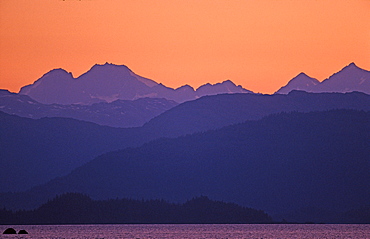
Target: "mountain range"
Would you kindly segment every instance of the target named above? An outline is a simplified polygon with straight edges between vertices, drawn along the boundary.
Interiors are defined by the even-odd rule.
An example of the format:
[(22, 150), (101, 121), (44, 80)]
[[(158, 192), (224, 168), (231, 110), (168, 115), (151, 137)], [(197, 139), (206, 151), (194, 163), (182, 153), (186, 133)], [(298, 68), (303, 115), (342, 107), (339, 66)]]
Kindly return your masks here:
[(288, 84), (279, 89), (276, 93), (282, 94), (286, 94), (293, 90), (301, 90), (309, 92), (317, 93), (330, 92), (341, 92), (341, 93), (357, 91), (367, 93), (365, 94), (370, 94), (370, 71), (365, 70), (358, 67), (355, 63), (351, 63), (340, 71), (334, 74), (328, 78), (321, 82), (314, 78), (309, 77), (303, 72), (298, 75), (288, 82)]
[[(61, 177), (23, 193), (11, 194), (0, 194), (2, 205), (11, 208), (15, 205), (30, 205), (37, 202), (37, 206), (58, 194), (69, 192), (85, 193), (95, 199), (102, 199), (126, 197), (137, 199), (152, 199), (159, 198), (175, 202), (180, 202), (192, 196), (206, 195), (213, 199), (231, 202), (265, 211), (271, 215), (287, 214), (287, 212), (298, 212), (304, 208), (321, 210), (320, 222), (335, 222), (331, 215), (366, 206), (370, 199), (370, 170), (369, 166), (370, 144), (370, 112), (346, 110), (333, 110), (307, 113), (282, 113), (269, 116), (257, 121), (249, 121), (215, 130), (171, 139), (167, 138), (153, 141), (136, 148), (130, 148), (101, 155), (88, 163), (74, 170), (65, 177)], [(305, 219), (309, 220), (311, 215), (305, 213)]]
[(107, 127), (88, 122), (65, 118), (53, 118), (31, 119), (7, 114), (0, 111), (0, 161), (2, 165), (0, 168), (0, 187), (2, 192), (11, 191), (15, 192), (26, 190), (36, 185), (44, 183), (56, 177), (64, 175), (68, 173), (75, 168), (82, 165), (97, 156), (107, 152), (124, 148), (130, 146), (136, 146), (140, 145), (132, 129)]
[[(213, 95), (227, 93), (254, 93), (245, 89), (241, 86), (236, 86), (232, 81), (228, 80), (213, 85), (208, 83), (195, 90), (190, 85), (185, 85), (175, 89), (169, 87), (138, 75), (133, 72), (125, 65), (118, 65), (107, 63), (103, 65), (96, 64), (88, 71), (75, 79), (72, 74), (62, 69), (54, 69), (44, 75), (32, 84), (22, 87), (19, 94), (26, 95), (39, 102), (45, 104), (60, 104), (64, 105), (75, 104), (83, 104), (87, 105), (100, 102), (112, 102), (118, 100), (135, 100), (139, 98), (163, 98), (181, 103), (187, 101), (196, 99), (208, 95)], [(303, 72), (298, 75), (288, 82), (288, 84), (280, 88), (276, 93), (281, 94), (286, 94), (293, 90), (302, 90), (315, 93), (332, 92), (343, 93), (357, 91), (370, 94), (370, 72), (360, 68), (353, 62), (322, 82), (308, 76)]]
[(22, 87), (19, 93), (28, 96), (41, 103), (48, 104), (90, 104), (100, 102), (111, 102), (117, 100), (134, 100), (147, 97), (156, 98), (163, 98), (181, 103), (185, 101), (193, 100), (206, 95), (211, 95), (225, 93), (253, 93), (239, 86), (237, 86), (229, 80), (214, 85), (206, 84), (195, 90), (191, 87), (187, 85), (174, 89), (165, 86), (154, 81), (140, 76), (134, 73), (126, 66), (107, 63), (103, 65), (96, 64), (87, 72), (76, 78), (66, 71), (62, 69), (54, 69), (44, 75), (32, 84)]
[[(7, 113), (29, 118), (38, 119), (44, 117), (64, 117), (87, 121), (103, 125), (115, 127), (140, 127), (156, 116), (172, 108), (180, 102), (184, 102), (211, 95), (241, 93), (254, 93), (237, 86), (229, 80), (212, 85), (208, 83), (195, 90), (187, 84), (177, 89), (172, 89), (149, 79), (140, 76), (134, 73), (126, 66), (107, 63), (103, 65), (95, 65), (89, 71), (77, 78), (73, 78), (72, 74), (62, 69), (55, 69), (46, 74), (34, 83), (22, 88), (19, 94), (0, 89), (0, 110)], [(275, 94), (286, 94), (294, 90), (298, 90), (317, 93), (321, 92), (337, 92), (342, 93), (356, 91), (370, 94), (370, 72), (362, 69), (352, 63), (321, 83), (317, 80), (301, 73), (290, 81), (287, 85), (278, 90)]]
[(301, 112), (322, 111), (334, 109), (352, 109), (370, 111), (370, 95), (358, 92), (344, 93), (309, 93), (302, 91), (293, 91), (286, 95), (278, 94), (271, 95), (253, 94), (226, 94), (211, 96), (206, 96), (196, 100), (183, 103), (150, 120), (142, 128), (153, 134), (159, 135), (162, 137), (176, 137), (187, 134), (220, 128), (224, 126), (243, 122), (247, 120), (258, 120), (268, 115), (283, 112)]
[(99, 155), (110, 151), (139, 146), (149, 141), (163, 137), (175, 137), (219, 128), (229, 125), (243, 122), (247, 120), (258, 120), (265, 116), (276, 113), (297, 111), (302, 112), (318, 111), (336, 109), (349, 109), (370, 111), (370, 96), (363, 93), (356, 92), (343, 94), (337, 93), (324, 93), (318, 94), (294, 91), (287, 95), (229, 94), (208, 96), (178, 105), (152, 119), (141, 127), (131, 128), (114, 128), (67, 118), (50, 117), (38, 119), (30, 119), (0, 112), (0, 162), (2, 166), (0, 170), (0, 192), (11, 191), (15, 192), (25, 190), (37, 185), (45, 183), (53, 178), (63, 176), (75, 168), (86, 163)]
[(59, 194), (74, 192), (86, 194), (95, 200), (105, 200), (110, 198), (163, 199), (173, 202), (179, 202), (202, 195), (218, 200), (237, 203), (243, 206), (264, 210), (277, 218), (295, 221), (342, 222), (337, 218), (345, 212), (358, 215), (360, 211), (368, 212), (370, 195), (369, 152), (370, 103), (369, 72), (358, 67), (352, 63), (322, 82), (301, 73), (273, 95), (256, 94), (228, 81), (212, 85), (207, 83), (195, 90), (187, 85), (174, 89), (135, 74), (127, 66), (108, 64), (93, 66), (89, 71), (77, 78), (62, 69), (52, 70), (31, 85), (23, 87), (18, 94), (0, 89), (0, 199), (0, 207), (8, 209), (34, 209)]
[(175, 101), (157, 98), (140, 98), (136, 100), (116, 100), (112, 102), (100, 102), (89, 105), (71, 104), (73, 105), (51, 104), (43, 104), (36, 101), (26, 95), (11, 93), (5, 90), (0, 90), (0, 110), (6, 113), (34, 119), (39, 119), (45, 117), (58, 117), (71, 118), (95, 123), (100, 125), (104, 125), (114, 127), (120, 127), (125, 128), (142, 126), (144, 123), (175, 106), (178, 105)]

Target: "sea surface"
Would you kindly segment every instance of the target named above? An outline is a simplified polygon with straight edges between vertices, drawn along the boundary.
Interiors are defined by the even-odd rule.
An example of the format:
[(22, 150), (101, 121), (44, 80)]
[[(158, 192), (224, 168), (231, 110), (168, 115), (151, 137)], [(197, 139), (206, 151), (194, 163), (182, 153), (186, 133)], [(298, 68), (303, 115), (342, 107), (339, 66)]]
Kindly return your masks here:
[(94, 239), (111, 238), (187, 238), (193, 238), (197, 239), (206, 238), (253, 238), (257, 239), (266, 238), (272, 238), (276, 239), (281, 238), (333, 238), (337, 239), (342, 238), (359, 238), (363, 239), (370, 238), (370, 224), (364, 224), (359, 225), (355, 224), (229, 224), (225, 225), (209, 224), (180, 224), (176, 225), (170, 224), (145, 224), (125, 225), (120, 224), (116, 225), (11, 225), (0, 225), (1, 233), (7, 228), (11, 227), (18, 231), (24, 229), (28, 231), (29, 235), (6, 235), (0, 234), (0, 238), (30, 238), (81, 239), (90, 238)]

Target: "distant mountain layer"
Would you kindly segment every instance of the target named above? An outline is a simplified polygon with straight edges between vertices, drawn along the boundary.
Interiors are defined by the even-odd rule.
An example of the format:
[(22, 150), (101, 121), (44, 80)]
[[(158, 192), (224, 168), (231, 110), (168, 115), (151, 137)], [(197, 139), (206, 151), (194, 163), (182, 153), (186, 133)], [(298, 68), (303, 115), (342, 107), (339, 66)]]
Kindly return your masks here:
[(309, 91), (317, 85), (321, 83), (317, 80), (317, 79), (309, 77), (309, 76), (302, 72), (291, 80), (289, 82), (286, 86), (281, 87), (276, 93), (281, 94), (287, 94), (293, 90)]
[(195, 99), (205, 95), (211, 95), (223, 93), (252, 93), (228, 80), (214, 85), (206, 84), (195, 91), (192, 87), (186, 85), (176, 89), (169, 88), (152, 80), (142, 77), (134, 73), (127, 67), (123, 65), (106, 64), (102, 65), (94, 65), (90, 70), (79, 77), (75, 78), (69, 73), (62, 69), (56, 69), (47, 73), (30, 85), (22, 87), (19, 93), (29, 96), (40, 103), (49, 104), (55, 103), (60, 104), (90, 104), (100, 102), (111, 102), (117, 100), (134, 100), (147, 97), (156, 98), (164, 98), (169, 100), (173, 100), (179, 103), (186, 101)]
[[(356, 92), (343, 94), (335, 93), (324, 93), (318, 94), (294, 91), (285, 95), (230, 94), (209, 96), (181, 104), (174, 107), (151, 120), (142, 127), (127, 129), (120, 129), (101, 126), (91, 123), (64, 118), (43, 118), (37, 120), (10, 115), (0, 112), (0, 172), (0, 186), (1, 192), (25, 190), (37, 185), (45, 183), (53, 178), (65, 175), (77, 167), (82, 165), (97, 156), (110, 151), (132, 147), (139, 146), (146, 142), (162, 137), (173, 137), (220, 128), (229, 125), (243, 122), (247, 120), (256, 120), (273, 113), (297, 111), (304, 112), (335, 109), (350, 109), (370, 111), (370, 96), (365, 94)], [(113, 106), (120, 101), (107, 104), (103, 103), (86, 106), (89, 109), (103, 105)], [(27, 96), (16, 95), (21, 106), (24, 100), (29, 100)], [(64, 106), (83, 109), (85, 106)], [(40, 106), (33, 101), (29, 104), (37, 106), (35, 110)]]
[(38, 119), (44, 117), (60, 117), (71, 118), (95, 123), (101, 125), (105, 125), (113, 127), (137, 127), (141, 126), (156, 116), (177, 105), (176, 102), (164, 99), (150, 98), (141, 98), (133, 101), (125, 100), (117, 100), (110, 103), (105, 102), (95, 103), (91, 105), (79, 105), (43, 104), (36, 101), (25, 95), (17, 94), (2, 90), (0, 93), (0, 111), (7, 113), (29, 118)]
[(320, 83), (317, 79), (312, 78), (303, 73), (301, 73), (290, 81), (287, 85), (279, 89), (276, 93), (282, 94), (286, 94), (293, 90), (303, 90), (309, 92), (319, 93), (326, 92), (341, 92), (341, 93), (357, 91), (367, 93), (365, 94), (370, 94), (370, 71), (365, 70), (358, 67), (353, 63), (345, 67), (339, 72), (334, 74), (327, 79)]
[[(96, 64), (88, 71), (76, 79), (69, 73), (62, 69), (54, 69), (44, 75), (32, 84), (22, 87), (19, 93), (29, 96), (40, 103), (49, 104), (53, 103), (66, 105), (71, 104), (91, 104), (101, 102), (111, 102), (117, 100), (135, 100), (139, 98), (163, 98), (181, 103), (187, 101), (196, 99), (203, 96), (230, 93), (254, 93), (245, 89), (241, 86), (236, 86), (233, 82), (229, 80), (219, 83), (213, 85), (208, 83), (195, 90), (190, 85), (185, 85), (176, 89), (171, 88), (135, 74), (126, 66), (107, 63), (103, 65)], [(357, 91), (370, 94), (370, 71), (362, 69), (351, 63), (340, 71), (334, 74), (322, 82), (301, 73), (291, 80), (287, 85), (280, 88), (276, 93), (281, 94), (286, 94), (293, 90), (301, 90), (314, 93), (331, 92), (343, 93)]]
[(36, 120), (7, 114), (0, 111), (0, 165), (0, 188), (2, 192), (26, 190), (33, 186), (47, 182), (53, 178), (67, 174), (72, 170), (99, 155), (107, 152), (124, 148), (128, 146), (138, 146), (141, 142), (138, 135), (135, 134), (133, 129), (125, 129), (102, 126), (87, 122), (64, 118), (44, 118)]
[(268, 115), (281, 112), (290, 112), (294, 111), (303, 112), (318, 111), (336, 109), (353, 109), (370, 111), (370, 95), (358, 92), (346, 93), (309, 93), (301, 91), (293, 91), (286, 95), (279, 94), (271, 95), (247, 94), (228, 94), (212, 96), (208, 96), (192, 101), (186, 102), (175, 107), (154, 118), (144, 125), (143, 128), (152, 134), (165, 137), (169, 136), (174, 137), (191, 133), (220, 128), (224, 126), (243, 122), (247, 120), (256, 120)]
[(217, 130), (171, 139), (162, 139), (151, 142), (137, 148), (131, 148), (102, 155), (64, 177), (53, 180), (47, 184), (33, 189), (26, 193), (7, 195), (0, 195), (2, 207), (34, 203), (38, 200), (42, 203), (58, 194), (69, 192), (80, 192), (97, 199), (104, 199), (120, 197), (129, 197), (135, 199), (149, 199), (158, 198), (178, 202), (194, 196), (206, 195), (214, 199), (237, 203), (249, 207), (261, 209), (269, 213), (281, 214), (306, 208), (320, 208), (322, 213), (318, 219), (322, 222), (334, 222), (326, 217), (325, 211), (342, 212), (367, 206), (370, 200), (370, 123), (370, 112), (347, 110), (333, 110), (333, 111), (302, 113), (283, 113), (272, 115), (257, 121), (249, 121)]

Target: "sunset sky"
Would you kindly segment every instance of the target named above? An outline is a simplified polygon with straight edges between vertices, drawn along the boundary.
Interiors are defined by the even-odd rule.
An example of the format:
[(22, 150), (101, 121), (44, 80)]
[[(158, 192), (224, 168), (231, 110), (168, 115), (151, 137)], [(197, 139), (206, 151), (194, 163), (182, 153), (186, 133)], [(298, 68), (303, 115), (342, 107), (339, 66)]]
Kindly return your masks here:
[(370, 70), (370, 0), (187, 0), (15, 0), (0, 0), (0, 89), (8, 89), (13, 92), (18, 92), (20, 87), (32, 83), (53, 68), (62, 68), (72, 73), (76, 77), (87, 71), (96, 63), (102, 64), (106, 62), (126, 65), (137, 74), (175, 88), (185, 84), (197, 87), (208, 82), (215, 83), (230, 79), (235, 83), (255, 92), (273, 93), (302, 71), (321, 81), (354, 61), (359, 67)]

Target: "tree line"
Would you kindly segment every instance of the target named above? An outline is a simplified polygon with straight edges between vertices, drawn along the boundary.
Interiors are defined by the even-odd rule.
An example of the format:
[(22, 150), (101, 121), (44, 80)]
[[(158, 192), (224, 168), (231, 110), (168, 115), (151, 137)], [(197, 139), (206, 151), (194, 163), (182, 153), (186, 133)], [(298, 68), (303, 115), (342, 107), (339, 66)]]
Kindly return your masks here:
[(240, 206), (236, 204), (210, 200), (207, 196), (202, 196), (191, 199), (182, 204), (176, 204), (161, 200), (145, 200), (125, 199), (95, 200), (86, 195), (78, 193), (66, 193), (56, 197), (34, 210), (25, 211), (27, 210), (12, 211), (5, 209), (0, 209), (0, 224), (6, 225), (15, 224), (110, 224), (151, 223), (176, 223), (197, 224), (208, 223), (212, 224), (241, 223), (272, 223), (272, 218), (263, 211)]

